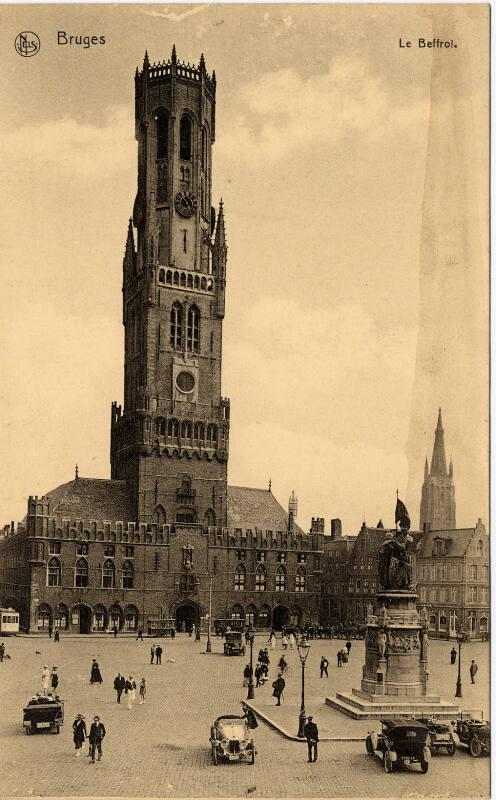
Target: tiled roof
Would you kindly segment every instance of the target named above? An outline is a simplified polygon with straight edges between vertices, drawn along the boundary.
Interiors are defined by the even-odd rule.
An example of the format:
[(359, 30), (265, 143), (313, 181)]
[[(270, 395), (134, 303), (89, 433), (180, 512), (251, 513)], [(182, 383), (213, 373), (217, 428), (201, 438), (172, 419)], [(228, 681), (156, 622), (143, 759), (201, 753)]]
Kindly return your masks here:
[(99, 479), (77, 478), (47, 493), (50, 499), (49, 512), (51, 516), (74, 519), (120, 521), (133, 521), (133, 515), (125, 481)]
[[(474, 527), (467, 529), (453, 529), (437, 531), (430, 530), (424, 534), (424, 538), (419, 553), (420, 557), (428, 557), (432, 556), (434, 545), (434, 539), (439, 538), (450, 541), (446, 548), (446, 556), (464, 556), (476, 530)], [(486, 531), (480, 531), (482, 535)]]
[[(228, 486), (228, 528), (253, 529), (283, 531), (287, 530), (288, 514), (269, 490), (244, 487)], [(304, 533), (295, 521), (294, 527), (295, 533)]]

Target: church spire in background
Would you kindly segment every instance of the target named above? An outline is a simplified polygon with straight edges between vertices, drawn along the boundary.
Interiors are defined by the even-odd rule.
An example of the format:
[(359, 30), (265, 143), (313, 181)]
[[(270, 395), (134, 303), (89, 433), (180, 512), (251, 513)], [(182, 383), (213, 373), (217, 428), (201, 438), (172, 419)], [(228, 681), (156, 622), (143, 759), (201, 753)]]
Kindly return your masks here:
[(442, 422), (441, 408), (439, 408), (438, 420), (435, 435), (435, 439), (431, 464), (431, 469), (430, 474), (432, 475), (447, 476), (447, 471), (444, 438), (444, 432)]

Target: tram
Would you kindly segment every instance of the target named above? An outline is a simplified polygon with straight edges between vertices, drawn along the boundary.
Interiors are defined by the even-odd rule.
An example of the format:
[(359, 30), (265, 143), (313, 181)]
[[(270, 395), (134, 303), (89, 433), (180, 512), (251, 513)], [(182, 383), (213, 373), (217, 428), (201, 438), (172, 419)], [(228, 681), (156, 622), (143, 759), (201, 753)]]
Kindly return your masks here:
[(19, 633), (19, 613), (11, 608), (0, 608), (0, 635), (4, 636)]

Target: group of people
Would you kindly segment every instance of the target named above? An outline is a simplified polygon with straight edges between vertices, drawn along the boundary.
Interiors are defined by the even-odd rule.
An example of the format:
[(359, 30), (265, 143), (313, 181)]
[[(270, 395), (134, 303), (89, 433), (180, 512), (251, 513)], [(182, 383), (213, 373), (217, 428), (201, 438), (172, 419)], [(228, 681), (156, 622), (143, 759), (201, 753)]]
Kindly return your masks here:
[(73, 723), (73, 737), (77, 756), (81, 755), (84, 743), (88, 738), (89, 746), (88, 756), (92, 759), (89, 763), (95, 763), (95, 756), (97, 753), (97, 760), (100, 761), (102, 757), (102, 743), (106, 733), (105, 727), (98, 716), (94, 716), (88, 736), (84, 715), (77, 714), (76, 718)]
[(337, 652), (337, 666), (342, 667), (343, 665), (348, 663), (349, 658), (352, 645), (351, 641), (348, 640), (343, 648)]
[(41, 682), (42, 694), (45, 696), (56, 691), (59, 683), (58, 669), (57, 666), (53, 666), (51, 672), (46, 663), (43, 667), (41, 678)]
[(163, 650), (160, 644), (156, 645), (154, 642), (151, 646), (151, 657), (150, 664), (161, 664), (161, 660), (163, 652)]
[[(131, 674), (127, 679), (119, 672), (114, 680), (114, 690), (116, 691), (117, 697), (116, 702), (120, 705), (123, 692), (126, 696), (128, 709), (131, 710), (136, 700), (136, 695), (137, 685), (134, 678)], [(139, 703), (140, 705), (145, 703), (147, 689), (146, 684), (146, 680), (143, 676), (138, 689)]]

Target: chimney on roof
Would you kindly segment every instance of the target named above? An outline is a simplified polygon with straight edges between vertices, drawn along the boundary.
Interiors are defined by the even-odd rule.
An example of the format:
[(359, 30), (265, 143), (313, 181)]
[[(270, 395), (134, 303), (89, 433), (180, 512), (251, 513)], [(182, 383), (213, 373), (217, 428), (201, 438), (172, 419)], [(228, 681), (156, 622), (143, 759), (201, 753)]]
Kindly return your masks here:
[(325, 533), (325, 519), (318, 517), (316, 518), (312, 517), (310, 533)]
[(338, 518), (334, 518), (336, 519), (331, 519), (331, 539), (338, 539), (342, 537), (342, 521)]

